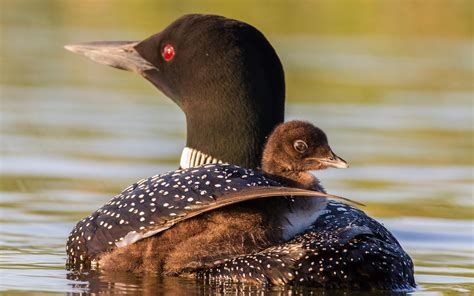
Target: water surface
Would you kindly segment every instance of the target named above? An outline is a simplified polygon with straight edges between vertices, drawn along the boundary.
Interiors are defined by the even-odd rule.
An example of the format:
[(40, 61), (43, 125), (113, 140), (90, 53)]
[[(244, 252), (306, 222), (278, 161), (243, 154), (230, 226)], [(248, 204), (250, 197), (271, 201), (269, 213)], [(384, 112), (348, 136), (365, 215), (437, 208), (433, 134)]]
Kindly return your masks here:
[[(150, 2), (85, 2), (79, 6), (67, 1), (30, 2), (3, 1), (2, 5), (1, 110), (0, 291), (8, 294), (105, 292), (110, 293), (186, 294), (260, 292), (258, 288), (238, 286), (213, 287), (182, 279), (93, 272), (89, 274), (69, 273), (64, 269), (66, 239), (75, 222), (96, 209), (112, 196), (138, 179), (176, 168), (185, 137), (184, 116), (176, 106), (141, 78), (129, 73), (103, 67), (64, 51), (61, 46), (71, 42), (107, 39), (139, 39), (153, 33), (184, 12), (205, 10), (247, 20), (263, 30), (277, 50), (285, 67), (288, 93), (287, 118), (308, 120), (327, 131), (334, 150), (352, 165), (349, 170), (329, 170), (316, 173), (329, 192), (354, 198), (367, 204), (366, 211), (386, 225), (395, 235), (414, 260), (418, 289), (412, 294), (427, 295), (461, 293), (470, 294), (474, 284), (473, 185), (473, 88), (472, 41), (465, 29), (469, 15), (459, 13), (466, 5), (434, 6), (425, 18), (447, 20), (448, 28), (418, 21), (410, 14), (404, 15), (404, 22), (424, 28), (414, 32), (398, 26), (390, 12), (391, 4), (380, 5), (389, 20), (375, 18), (374, 10), (361, 17), (363, 6), (354, 19), (344, 21), (346, 10), (324, 4), (309, 6), (295, 5), (293, 15), (283, 1), (269, 8), (262, 4), (255, 5), (255, 10), (243, 10), (233, 1), (228, 6), (212, 1), (198, 8), (195, 4), (169, 5), (160, 10)], [(271, 294), (322, 292), (308, 289), (272, 288), (265, 291)], [(324, 18), (300, 17), (312, 13), (309, 9), (320, 9), (315, 14)], [(380, 27), (365, 25), (366, 18), (375, 21)], [(261, 18), (256, 14), (267, 11), (272, 18)]]

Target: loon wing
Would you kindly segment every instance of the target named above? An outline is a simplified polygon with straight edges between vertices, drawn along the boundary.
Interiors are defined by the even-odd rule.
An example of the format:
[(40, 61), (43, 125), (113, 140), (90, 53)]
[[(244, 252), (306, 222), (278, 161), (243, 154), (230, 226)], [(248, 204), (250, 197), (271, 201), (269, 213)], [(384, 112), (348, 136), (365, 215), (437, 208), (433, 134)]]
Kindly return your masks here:
[(144, 179), (130, 186), (110, 200), (103, 206), (89, 216), (78, 222), (76, 226), (72, 231), (67, 242), (68, 264), (74, 266), (89, 262), (102, 253), (118, 247), (123, 247), (166, 230), (181, 221), (191, 218), (208, 211), (244, 201), (271, 196), (307, 196), (340, 198), (333, 195), (300, 189), (283, 187), (280, 183), (268, 178), (260, 172), (231, 165), (216, 164), (181, 170), (174, 171)]
[(264, 187), (253, 187), (245, 188), (237, 192), (226, 193), (211, 203), (205, 205), (191, 206), (189, 211), (186, 216), (181, 217), (181, 219), (172, 222), (171, 226), (182, 220), (188, 219), (209, 211), (220, 208), (239, 203), (252, 200), (269, 197), (287, 196), (288, 197), (312, 197), (319, 198), (324, 197), (338, 199), (361, 206), (365, 206), (364, 204), (348, 198), (340, 196), (310, 190), (295, 188), (271, 186), (266, 186)]

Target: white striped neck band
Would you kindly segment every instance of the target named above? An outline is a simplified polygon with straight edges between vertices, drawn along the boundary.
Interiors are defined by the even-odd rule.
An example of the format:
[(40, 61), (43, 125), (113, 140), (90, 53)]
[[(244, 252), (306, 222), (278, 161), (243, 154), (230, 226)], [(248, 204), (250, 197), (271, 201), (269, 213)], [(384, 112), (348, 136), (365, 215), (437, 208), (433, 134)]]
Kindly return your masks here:
[(180, 167), (183, 169), (199, 166), (205, 164), (225, 163), (220, 160), (193, 148), (185, 147), (182, 152), (180, 162)]

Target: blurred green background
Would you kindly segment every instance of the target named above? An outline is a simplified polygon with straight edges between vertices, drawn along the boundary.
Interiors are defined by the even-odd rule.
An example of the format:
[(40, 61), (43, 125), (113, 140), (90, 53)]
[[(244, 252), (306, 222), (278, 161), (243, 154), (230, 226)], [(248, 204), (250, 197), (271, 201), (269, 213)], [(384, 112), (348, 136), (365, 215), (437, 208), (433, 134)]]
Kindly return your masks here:
[[(369, 204), (364, 210), (384, 223), (396, 236), (414, 259), (421, 293), (469, 293), (474, 282), (473, 193), (473, 1), (415, 1), (136, 1), (24, 1), (0, 0), (1, 51), (0, 56), (1, 133), (0, 268), (0, 292), (42, 291), (47, 293), (115, 291), (110, 284), (118, 279), (107, 274), (95, 279), (69, 276), (64, 269), (64, 243), (68, 233), (76, 221), (102, 205), (108, 198), (139, 178), (176, 168), (185, 137), (185, 119), (177, 106), (137, 75), (98, 65), (64, 50), (64, 44), (100, 40), (139, 40), (159, 31), (181, 15), (189, 13), (213, 13), (248, 22), (262, 31), (274, 46), (285, 68), (287, 88), (287, 118), (311, 121), (325, 130), (335, 151), (352, 164), (349, 170), (330, 170), (316, 173), (330, 192), (345, 195)], [(161, 292), (166, 285), (151, 285), (142, 278), (120, 275), (121, 292), (141, 290), (153, 293)], [(171, 282), (190, 292), (198, 289), (192, 283)]]

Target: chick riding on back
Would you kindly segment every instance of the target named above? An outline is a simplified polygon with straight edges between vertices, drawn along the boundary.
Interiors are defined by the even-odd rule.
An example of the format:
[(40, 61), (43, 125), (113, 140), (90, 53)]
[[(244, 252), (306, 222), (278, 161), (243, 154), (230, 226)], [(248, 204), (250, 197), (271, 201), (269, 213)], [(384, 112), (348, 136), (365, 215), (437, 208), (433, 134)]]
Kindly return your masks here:
[[(346, 166), (345, 162), (334, 154), (327, 144), (327, 138), (321, 130), (306, 122), (294, 121), (279, 125), (269, 138), (264, 150), (262, 165), (263, 171), (242, 168), (226, 164), (206, 165), (186, 170), (178, 170), (143, 180), (129, 187), (88, 218), (81, 221), (72, 232), (68, 242), (69, 263), (86, 265), (91, 261), (97, 262), (100, 268), (112, 270), (135, 271), (159, 271), (169, 274), (178, 274), (207, 266), (217, 260), (221, 260), (263, 249), (285, 241), (306, 228), (308, 223), (307, 215), (313, 216), (309, 223), (315, 220), (319, 212), (326, 204), (326, 195), (317, 184), (315, 177), (308, 183), (311, 174), (305, 171), (329, 166)], [(284, 186), (289, 186), (321, 191), (307, 191)], [(300, 197), (292, 198), (277, 197), (286, 194)], [(301, 195), (317, 196), (324, 198), (305, 197)], [(257, 200), (269, 196), (278, 196), (273, 198)], [(219, 212), (211, 211), (223, 207)]]

